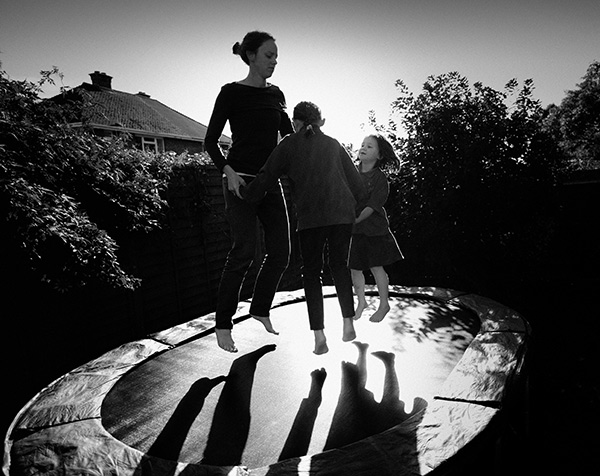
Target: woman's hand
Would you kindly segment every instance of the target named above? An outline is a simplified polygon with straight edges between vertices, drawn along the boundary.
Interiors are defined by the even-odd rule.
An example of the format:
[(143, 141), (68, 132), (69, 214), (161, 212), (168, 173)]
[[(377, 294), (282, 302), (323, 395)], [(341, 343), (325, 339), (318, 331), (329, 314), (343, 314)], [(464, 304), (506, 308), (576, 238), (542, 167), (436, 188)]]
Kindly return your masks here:
[(363, 221), (373, 214), (374, 213), (374, 209), (370, 207), (365, 207), (356, 219), (355, 222), (357, 224)]
[(241, 199), (243, 198), (240, 193), (240, 186), (247, 186), (245, 181), (231, 166), (227, 165), (222, 169), (227, 178), (228, 184), (228, 190), (233, 193), (239, 198)]

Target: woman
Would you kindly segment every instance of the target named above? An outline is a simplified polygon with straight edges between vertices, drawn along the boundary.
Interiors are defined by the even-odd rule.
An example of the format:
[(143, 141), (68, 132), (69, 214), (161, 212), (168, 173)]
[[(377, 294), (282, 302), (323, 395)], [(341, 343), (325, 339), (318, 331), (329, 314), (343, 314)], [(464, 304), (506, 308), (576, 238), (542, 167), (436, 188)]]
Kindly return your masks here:
[(356, 205), (364, 200), (366, 192), (358, 171), (346, 151), (337, 140), (324, 134), (320, 129), (324, 122), (319, 107), (312, 102), (302, 101), (294, 108), (293, 121), (297, 132), (287, 137), (279, 143), (254, 181), (242, 189), (242, 196), (250, 202), (261, 200), (267, 190), (284, 174), (289, 178), (298, 222), (298, 233), (303, 263), (302, 271), (310, 328), (314, 333), (315, 342), (314, 353), (318, 355), (329, 351), (324, 330), (324, 307), (321, 277), (324, 264), (324, 255), (327, 248), (328, 263), (336, 290), (343, 319), (342, 341), (353, 341), (356, 336), (354, 325), (355, 310), (353, 300), (351, 274), (347, 262), (352, 230), (356, 217)]
[[(226, 351), (238, 352), (232, 337), (232, 318), (237, 309), (240, 290), (246, 272), (253, 261), (257, 239), (256, 231), (257, 219), (262, 223), (265, 235), (266, 255), (256, 279), (250, 314), (264, 325), (267, 331), (277, 334), (270, 321), (270, 308), (281, 277), (288, 265), (290, 252), (289, 227), (287, 208), (280, 183), (275, 184), (260, 202), (251, 204), (241, 198), (240, 187), (250, 182), (264, 164), (281, 137), (293, 132), (292, 124), (285, 110), (285, 97), (278, 87), (266, 81), (272, 76), (277, 63), (278, 51), (274, 38), (269, 33), (255, 31), (247, 33), (241, 44), (235, 43), (233, 53), (239, 55), (249, 68), (246, 78), (223, 86), (216, 100), (205, 139), (206, 149), (217, 168), (224, 173), (223, 186), (227, 218), (231, 228), (232, 245), (223, 270), (219, 287), (216, 314), (216, 333), (218, 345)], [(232, 144), (226, 159), (217, 143), (228, 120), (232, 135)]]

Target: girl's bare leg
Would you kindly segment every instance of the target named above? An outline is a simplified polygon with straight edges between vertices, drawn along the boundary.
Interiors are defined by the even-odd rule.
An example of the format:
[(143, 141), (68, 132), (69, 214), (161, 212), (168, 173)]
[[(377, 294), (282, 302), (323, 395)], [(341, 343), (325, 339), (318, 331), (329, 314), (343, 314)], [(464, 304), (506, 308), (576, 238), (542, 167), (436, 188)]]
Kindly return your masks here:
[(375, 280), (379, 295), (380, 301), (378, 309), (369, 319), (372, 322), (381, 322), (390, 309), (389, 300), (389, 291), (388, 293), (389, 280), (387, 274), (382, 266), (371, 268), (371, 271)]
[(351, 275), (355, 294), (357, 295), (357, 301), (356, 312), (354, 318), (356, 320), (360, 318), (364, 310), (367, 306), (365, 295), (365, 277), (363, 271), (359, 270), (351, 269)]
[(351, 318), (343, 318), (343, 335), (342, 339), (344, 342), (348, 342), (354, 340), (356, 337), (356, 333), (354, 327), (354, 323), (353, 325), (354, 318), (350, 317)]

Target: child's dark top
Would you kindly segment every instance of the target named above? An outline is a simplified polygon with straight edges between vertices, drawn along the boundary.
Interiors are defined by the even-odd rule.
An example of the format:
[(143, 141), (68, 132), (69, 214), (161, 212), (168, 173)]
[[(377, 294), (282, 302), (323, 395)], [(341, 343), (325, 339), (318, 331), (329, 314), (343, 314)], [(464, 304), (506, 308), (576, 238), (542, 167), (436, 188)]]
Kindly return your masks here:
[[(222, 87), (216, 100), (205, 138), (205, 147), (216, 167), (222, 172), (225, 165), (230, 165), (236, 172), (255, 175), (264, 164), (279, 140), (278, 133), (283, 137), (293, 132), (292, 124), (285, 110), (285, 96), (277, 86), (273, 85), (263, 88), (249, 86), (237, 83), (228, 83)], [(226, 159), (218, 145), (224, 126), (229, 121), (232, 137), (232, 144)]]
[(361, 208), (358, 211), (358, 215), (366, 207), (371, 207), (374, 211), (368, 218), (354, 225), (353, 234), (363, 234), (369, 236), (373, 236), (384, 235), (388, 233), (389, 225), (387, 214), (384, 207), (389, 195), (389, 185), (385, 174), (378, 168), (374, 168), (367, 172), (359, 172), (367, 190), (368, 196), (367, 201), (360, 204)]
[(305, 136), (304, 129), (283, 139), (274, 150), (265, 165), (254, 180), (248, 186), (241, 189), (242, 196), (252, 202), (259, 201), (267, 190), (283, 175), (288, 176), (293, 199), (295, 204), (299, 230), (339, 224), (353, 224), (355, 220), (357, 202), (365, 200), (366, 191), (356, 167), (348, 154), (338, 141), (322, 133), (319, 127), (314, 126), (315, 135)]

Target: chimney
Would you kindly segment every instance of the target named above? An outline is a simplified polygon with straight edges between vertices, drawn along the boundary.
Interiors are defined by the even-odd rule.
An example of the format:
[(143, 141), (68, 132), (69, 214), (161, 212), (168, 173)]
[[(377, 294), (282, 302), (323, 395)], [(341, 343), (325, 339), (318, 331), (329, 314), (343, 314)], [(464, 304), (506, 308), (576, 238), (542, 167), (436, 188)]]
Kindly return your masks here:
[(89, 74), (93, 85), (106, 88), (111, 90), (111, 83), (112, 77), (103, 72), (96, 71)]

